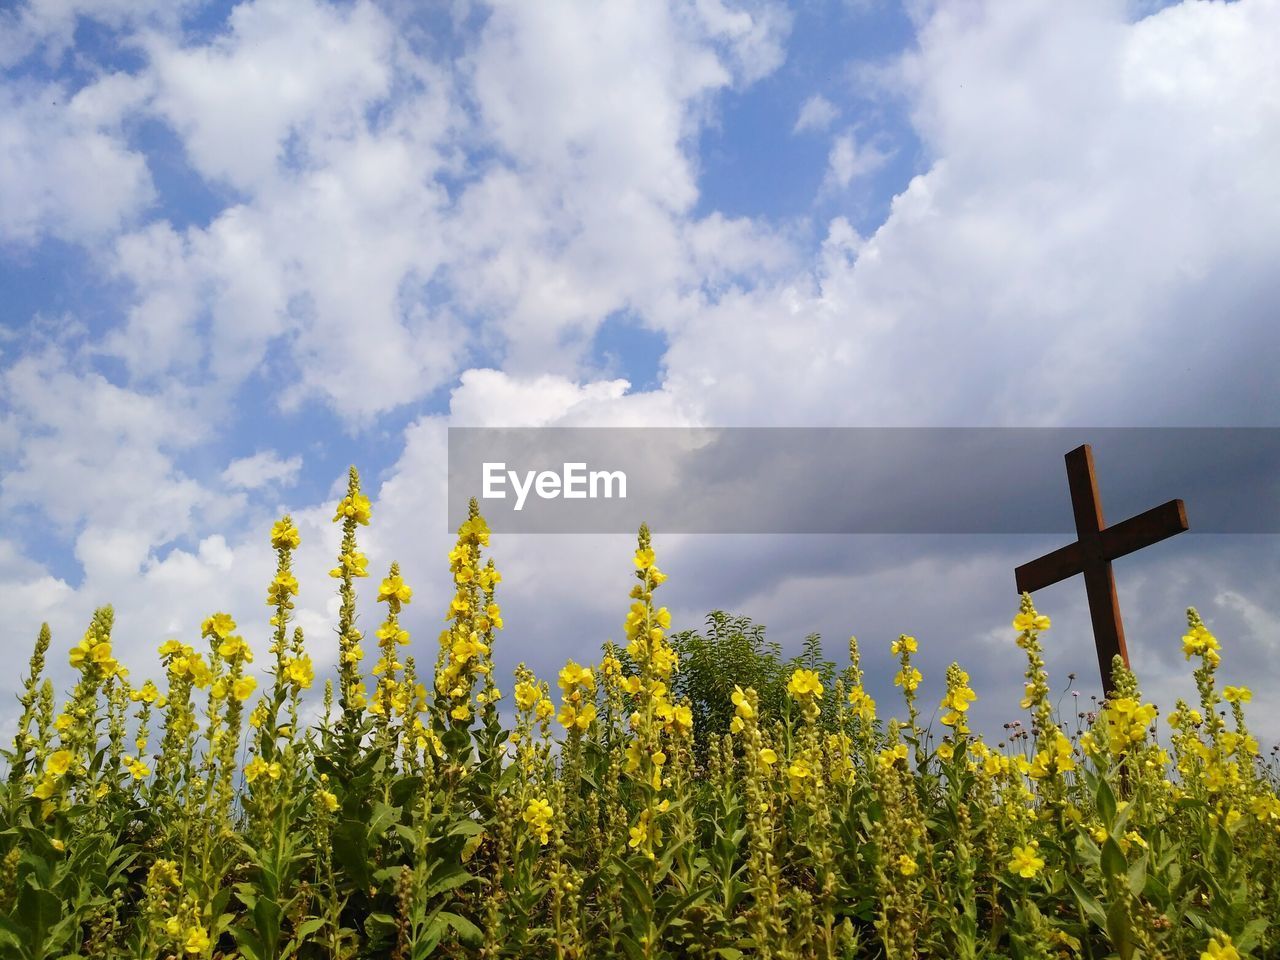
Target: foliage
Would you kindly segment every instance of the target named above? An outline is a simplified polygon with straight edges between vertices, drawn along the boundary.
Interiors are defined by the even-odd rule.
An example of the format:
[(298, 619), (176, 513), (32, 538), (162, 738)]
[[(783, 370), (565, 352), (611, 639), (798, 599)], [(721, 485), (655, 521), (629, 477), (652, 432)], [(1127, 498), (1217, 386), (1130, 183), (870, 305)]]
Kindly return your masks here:
[[(678, 656), (679, 668), (671, 681), (673, 700), (687, 702), (693, 713), (695, 759), (706, 763), (712, 745), (729, 731), (735, 709), (732, 698), (735, 687), (755, 689), (763, 713), (780, 718), (790, 708), (786, 685), (794, 670), (804, 668), (817, 670), (829, 690), (837, 673), (834, 663), (824, 659), (818, 634), (806, 636), (801, 655), (784, 661), (780, 644), (765, 638), (765, 627), (746, 616), (734, 616), (719, 610), (707, 614), (704, 631), (688, 630), (672, 634), (669, 643)], [(824, 720), (830, 725), (835, 717), (834, 702), (828, 702)]]
[(935, 732), (921, 728), (915, 638), (893, 640), (905, 718), (882, 721), (863, 683), (856, 640), (844, 671), (824, 659), (816, 638), (789, 664), (750, 620), (712, 613), (704, 631), (668, 635), (671, 615), (653, 599), (664, 580), (647, 529), (640, 530), (623, 649), (607, 645), (598, 664), (567, 663), (552, 687), (521, 665), (509, 698), (492, 675), (492, 647), (503, 624), (487, 527), (474, 506), (448, 559), (454, 588), (432, 668), (416, 665), (398, 617), (414, 595), (393, 563), (377, 592), (384, 613), (368, 675), (353, 581), (368, 574), (357, 536), (372, 514), (354, 469), (339, 508), (337, 669), (316, 722), (303, 724), (316, 674), (301, 630), (291, 629), (299, 532), (287, 516), (270, 531), (278, 567), (267, 592), (272, 638), (259, 691), (253, 652), (225, 612), (204, 621), (200, 649), (175, 639), (159, 647), (163, 679), (135, 685), (114, 655), (112, 610), (102, 608), (69, 656), (79, 678), (60, 711), (43, 672), (52, 637), (44, 628), (37, 640), (0, 805), (0, 956), (19, 958), (511, 958), (1196, 957), (1280, 957), (1280, 797), (1245, 722), (1246, 688), (1219, 685), (1220, 644), (1192, 609), (1182, 651), (1194, 663), (1199, 702), (1172, 710), (1167, 748), (1154, 735), (1158, 713), (1121, 666), (1113, 697), (1082, 723), (1063, 724), (1054, 712), (1042, 652), (1048, 622), (1024, 595), (1013, 633), (1026, 662), (1028, 725), (993, 747), (969, 730), (970, 676), (952, 664)]

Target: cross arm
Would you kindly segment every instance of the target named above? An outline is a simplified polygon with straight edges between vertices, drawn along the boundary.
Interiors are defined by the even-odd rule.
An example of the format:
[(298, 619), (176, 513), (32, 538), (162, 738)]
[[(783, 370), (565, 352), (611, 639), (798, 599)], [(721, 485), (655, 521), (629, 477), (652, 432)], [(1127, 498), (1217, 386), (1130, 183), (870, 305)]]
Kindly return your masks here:
[(1031, 593), (1081, 573), (1083, 569), (1081, 554), (1078, 542), (1068, 545), (1015, 568), (1015, 576), (1018, 593)]
[[(1173, 500), (1105, 529), (1100, 532), (1100, 560), (1110, 561), (1117, 559), (1189, 529), (1184, 503), (1180, 500)], [(1034, 592), (1082, 572), (1085, 559), (1077, 541), (1020, 566), (1014, 569), (1018, 592)]]
[(1101, 549), (1106, 561), (1114, 560), (1187, 530), (1189, 526), (1183, 500), (1172, 500), (1105, 529), (1101, 533)]

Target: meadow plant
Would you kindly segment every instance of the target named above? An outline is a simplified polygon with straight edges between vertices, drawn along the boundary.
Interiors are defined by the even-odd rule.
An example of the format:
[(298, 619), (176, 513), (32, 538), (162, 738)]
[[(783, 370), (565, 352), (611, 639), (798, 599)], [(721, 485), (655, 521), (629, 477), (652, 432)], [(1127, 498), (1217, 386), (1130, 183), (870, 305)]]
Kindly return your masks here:
[[(935, 729), (928, 720), (917, 638), (902, 634), (889, 645), (902, 698), (900, 718), (887, 717), (868, 694), (857, 640), (841, 674), (810, 651), (783, 669), (750, 622), (711, 617), (712, 637), (670, 633), (672, 614), (655, 599), (664, 579), (648, 529), (640, 528), (620, 645), (605, 642), (598, 660), (570, 659), (549, 683), (520, 664), (505, 698), (492, 655), (504, 625), (488, 528), (473, 501), (447, 562), (452, 588), (430, 675), (420, 675), (401, 616), (415, 595), (395, 561), (378, 584), (377, 660), (366, 669), (355, 585), (369, 570), (357, 540), (374, 513), (354, 468), (336, 511), (338, 618), (321, 713), (308, 713), (316, 642), (291, 623), (300, 586), (291, 565), (302, 538), (288, 515), (269, 531), (277, 565), (266, 595), (270, 643), (258, 674), (253, 650), (230, 613), (210, 613), (196, 637), (163, 639), (156, 675), (136, 685), (116, 656), (113, 609), (101, 607), (67, 657), (76, 677), (60, 708), (45, 668), (54, 640), (42, 626), (25, 680), (0, 808), (0, 958), (207, 958), (667, 958), (1222, 958), (1280, 957), (1280, 795), (1247, 722), (1248, 688), (1220, 684), (1221, 644), (1193, 609), (1180, 648), (1193, 667), (1198, 704), (1179, 701), (1165, 719), (1117, 661), (1114, 694), (1089, 716), (1059, 717), (1043, 652), (1051, 623), (1024, 594), (1009, 639), (1024, 655), (1026, 727), (991, 745), (969, 723), (974, 681), (957, 662), (946, 669)], [(731, 651), (724, 675), (715, 675), (717, 650)], [(697, 675), (680, 674), (684, 649)]]

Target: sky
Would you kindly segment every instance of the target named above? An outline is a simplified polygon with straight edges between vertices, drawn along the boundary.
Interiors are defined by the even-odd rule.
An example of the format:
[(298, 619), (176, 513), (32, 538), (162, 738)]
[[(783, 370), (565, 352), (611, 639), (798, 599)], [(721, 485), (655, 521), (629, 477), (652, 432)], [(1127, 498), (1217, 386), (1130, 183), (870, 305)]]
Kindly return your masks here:
[[(265, 649), (271, 522), (287, 510), (301, 528), (299, 621), (322, 668), (334, 663), (336, 526), (330, 520), (350, 463), (359, 466), (375, 513), (361, 540), (375, 572), (398, 560), (416, 594), (404, 618), (419, 658), (431, 662), (447, 598), (446, 438), (448, 426), (1280, 427), (1280, 270), (1280, 1), (993, 0), (640, 0), (596, 3), (271, 0), (7, 0), (0, 9), (0, 604), (5, 655), (22, 665), (42, 621), (54, 629), (54, 679), (69, 684), (65, 655), (99, 604), (115, 605), (117, 653), (140, 680), (170, 635), (195, 643), (202, 618), (226, 610)], [(1022, 667), (1014, 645), (1012, 567), (1061, 544), (1060, 536), (692, 536), (660, 531), (656, 544), (676, 627), (696, 627), (713, 608), (753, 616), (790, 652), (817, 631), (835, 660), (856, 633), (872, 690), (892, 710), (890, 641), (904, 631), (920, 638), (925, 698), (937, 702), (951, 659), (970, 670), (988, 730), (1018, 717)], [(1194, 692), (1179, 640), (1193, 604), (1223, 641), (1223, 679), (1252, 686), (1257, 731), (1280, 740), (1280, 544), (1275, 536), (1198, 534), (1194, 531), (1115, 564), (1131, 651), (1145, 692), (1165, 707)], [(522, 659), (544, 675), (621, 635), (631, 567), (628, 537), (513, 534), (494, 537), (506, 626), (496, 653), (502, 675)], [(1047, 659), (1067, 712), (1099, 692), (1082, 583), (1046, 588), (1036, 601), (1053, 619)], [(12, 729), (20, 669), (0, 676), (0, 729)], [(1148, 501), (1110, 505), (1114, 520), (1180, 494), (1150, 475)], [(376, 622), (376, 575), (362, 584), (363, 622)]]

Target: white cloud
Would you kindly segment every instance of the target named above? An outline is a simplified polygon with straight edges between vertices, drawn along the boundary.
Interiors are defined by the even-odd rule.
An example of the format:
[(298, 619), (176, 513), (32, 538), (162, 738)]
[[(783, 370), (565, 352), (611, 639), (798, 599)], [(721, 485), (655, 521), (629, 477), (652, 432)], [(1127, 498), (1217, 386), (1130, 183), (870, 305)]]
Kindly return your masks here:
[(890, 158), (889, 154), (872, 145), (859, 144), (852, 132), (845, 132), (834, 140), (828, 158), (828, 167), (824, 187), (847, 190), (854, 179), (864, 177), (881, 169)]
[(72, 95), (62, 85), (22, 86), (0, 85), (0, 240), (31, 245), (47, 235), (74, 242), (91, 241), (107, 236), (137, 216), (153, 199), (153, 187), (144, 156), (129, 149), (118, 126), (122, 113), (142, 99), (145, 85), (127, 77), (108, 76)]
[[(208, 178), (224, 180), (242, 190), (258, 190), (275, 179), (280, 169), (315, 162), (308, 150), (314, 143), (350, 137), (364, 129), (364, 111), (387, 94), (390, 81), (388, 62), (392, 39), (390, 23), (370, 2), (358, 2), (346, 11), (312, 0), (258, 0), (236, 6), (229, 15), (229, 33), (206, 46), (179, 47), (163, 34), (153, 35), (147, 45), (157, 84), (156, 107), (182, 135), (193, 164)], [(294, 157), (289, 149), (294, 136), (303, 150)]]
[[(157, 86), (156, 109), (180, 134), (194, 166), (207, 177), (232, 182), (243, 196), (208, 223), (178, 232), (162, 222), (120, 239), (115, 249), (115, 271), (137, 290), (127, 324), (107, 340), (107, 349), (127, 360), (133, 375), (151, 378), (208, 375), (228, 393), (263, 367), (273, 343), (285, 346), (287, 379), (271, 369), (278, 405), (292, 410), (311, 398), (326, 400), (350, 421), (368, 423), (376, 414), (427, 395), (453, 373), (465, 336), (449, 308), (427, 309), (417, 295), (440, 266), (443, 247), (440, 205), (446, 194), (432, 179), (444, 164), (436, 144), (452, 124), (443, 73), (397, 45), (390, 22), (368, 2), (345, 9), (299, 0), (264, 0), (235, 8), (228, 33), (209, 47), (182, 47), (160, 34), (147, 40)], [(402, 91), (394, 104), (385, 101), (394, 74)]]
[[(374, 569), (398, 557), (420, 593), (413, 608), (427, 652), (443, 595), (436, 577), (444, 545), (444, 428), (452, 424), (876, 424), (1261, 422), (1276, 408), (1274, 304), (1280, 197), (1269, 159), (1280, 153), (1274, 4), (1184, 4), (1131, 24), (1114, 2), (920, 5), (918, 49), (889, 74), (908, 103), (927, 167), (895, 197), (886, 222), (865, 238), (837, 215), (813, 257), (782, 228), (699, 210), (698, 138), (721, 96), (778, 69), (787, 20), (779, 5), (637, 2), (593, 9), (562, 3), (498, 3), (456, 63), (432, 63), (373, 5), (260, 0), (237, 6), (228, 32), (203, 47), (149, 32), (149, 63), (136, 84), (109, 77), (81, 92), (65, 117), (48, 112), (34, 92), (8, 92), (7, 132), (18, 172), (0, 223), (11, 239), (103, 237), (113, 275), (135, 291), (124, 322), (79, 358), (55, 352), (18, 358), (3, 374), (4, 512), (44, 511), (73, 538), (86, 580), (76, 589), (12, 549), (0, 555), (0, 603), (76, 636), (94, 602), (110, 594), (138, 651), (225, 608), (264, 635), (262, 589), (272, 572), (264, 497), (297, 469), (269, 452), (228, 467), (230, 494), (208, 489), (182, 468), (182, 454), (218, 428), (246, 377), (259, 376), (282, 407), (320, 400), (356, 426), (450, 388), (449, 415), (419, 417), (380, 487), (366, 543)], [(542, 623), (536, 646), (511, 650), (545, 659), (609, 636), (626, 598), (626, 538), (554, 544), (527, 538), (500, 543), (513, 623)], [(791, 636), (832, 592), (818, 573), (778, 574), (819, 557), (846, 572), (853, 562), (807, 544), (662, 541), (672, 558), (671, 601), (690, 617), (725, 595)], [(888, 598), (941, 636), (955, 608), (973, 616), (975, 648), (1006, 598), (1008, 556), (959, 561), (877, 558), (856, 575), (866, 605)], [(178, 133), (194, 170), (234, 196), (208, 223), (130, 225), (146, 201), (144, 165), (125, 145), (119, 126), (136, 115), (162, 116)], [(618, 311), (666, 337), (661, 389), (643, 392), (591, 372), (591, 334)], [(301, 619), (320, 651), (330, 651), (332, 525), (328, 506), (302, 503), (292, 509), (303, 531)], [(833, 140), (829, 192), (850, 187), (884, 158), (848, 130)], [(89, 197), (76, 150), (98, 142), (112, 191)], [(127, 375), (110, 381), (87, 364), (94, 350), (125, 361)], [(1223, 601), (1221, 614), (1266, 627), (1268, 614)], [(832, 630), (860, 615), (854, 604), (822, 611)], [(1133, 585), (1125, 609), (1155, 610), (1148, 588)], [(817, 107), (797, 129), (828, 129), (836, 118)], [(33, 162), (43, 135), (57, 148), (47, 171)], [(1087, 641), (1061, 656), (1089, 669)], [(881, 613), (874, 630), (915, 629)], [(913, 592), (920, 581), (938, 585), (924, 605)]]
[[(691, 139), (706, 117), (713, 96), (735, 84), (749, 83), (779, 61), (758, 51), (779, 43), (786, 23), (773, 4), (730, 10), (720, 3), (629, 3), (597, 8), (585, 18), (577, 5), (505, 3), (496, 6), (468, 63), (482, 135), (491, 139), (502, 157), (460, 197), (452, 233), (458, 255), (452, 274), (462, 307), (493, 318), (506, 346), (505, 365), (512, 372), (574, 374), (591, 335), (608, 314), (627, 309), (653, 325), (665, 323), (700, 287), (704, 274), (690, 269), (688, 221), (698, 194)], [(766, 229), (750, 228), (756, 261), (773, 256)]]
[(171, 28), (201, 0), (19, 0), (0, 13), (0, 67), (8, 67), (36, 54), (49, 63), (57, 63), (73, 44), (76, 29), (83, 18), (113, 29), (136, 28), (142, 25)]
[[(701, 401), (703, 417), (732, 422), (1023, 424), (1084, 422), (1121, 425), (1267, 422), (1278, 395), (1262, 358), (1280, 350), (1266, 304), (1280, 294), (1271, 264), (1280, 252), (1280, 188), (1268, 159), (1280, 151), (1280, 105), (1268, 93), (1280, 79), (1264, 38), (1276, 29), (1276, 7), (1268, 4), (1185, 4), (1130, 24), (1112, 3), (944, 5), (921, 28), (918, 48), (900, 70), (931, 165), (894, 199), (887, 221), (848, 257), (824, 257), (814, 271), (726, 296), (671, 336), (666, 389)], [(1196, 387), (1175, 388), (1176, 383), (1216, 384), (1211, 406)]]
[(302, 458), (298, 456), (283, 458), (273, 451), (259, 451), (251, 456), (233, 460), (222, 473), (222, 481), (233, 487), (249, 490), (255, 490), (265, 486), (276, 485), (292, 485), (296, 481), (302, 465)]
[(834, 121), (839, 115), (839, 110), (832, 102), (820, 94), (815, 94), (807, 99), (802, 105), (793, 128), (793, 133), (798, 133), (812, 131), (823, 131), (829, 128)]
[(84, 360), (53, 346), (21, 359), (0, 374), (0, 396), (19, 424), (23, 437), (19, 453), (0, 481), (0, 509), (12, 510), (29, 505), (40, 507), (50, 519), (67, 530), (85, 522), (98, 525), (103, 538), (123, 530), (157, 544), (188, 531), (198, 509), (217, 509), (216, 499), (176, 467), (173, 453), (197, 444), (205, 436), (189, 393), (176, 386), (164, 394), (146, 394), (119, 387), (84, 366)]

